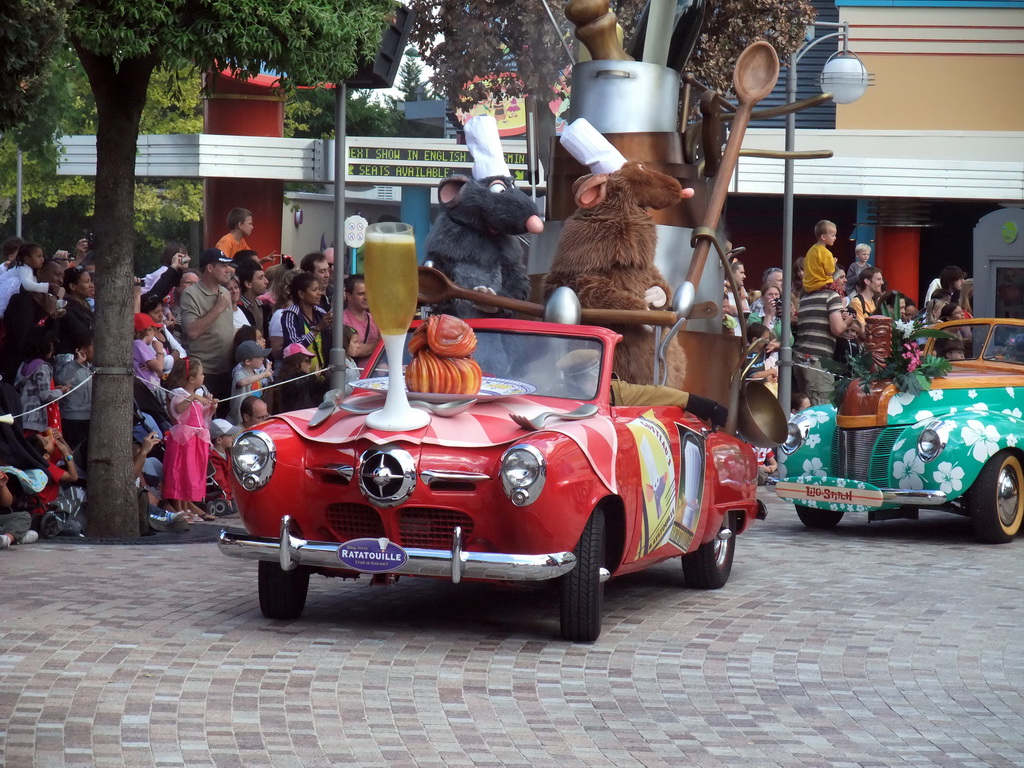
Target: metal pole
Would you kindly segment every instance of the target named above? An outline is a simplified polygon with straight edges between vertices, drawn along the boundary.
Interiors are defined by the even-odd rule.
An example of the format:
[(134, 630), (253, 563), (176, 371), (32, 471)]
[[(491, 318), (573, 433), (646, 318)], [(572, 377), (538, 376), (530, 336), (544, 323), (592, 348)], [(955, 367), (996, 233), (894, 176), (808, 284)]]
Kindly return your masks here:
[[(788, 157), (784, 160), (783, 263), (782, 309), (781, 326), (782, 335), (779, 362), (779, 400), (784, 410), (788, 412), (791, 405), (792, 381), (791, 311), (793, 267), (794, 164), (794, 160)], [(797, 81), (796, 76), (797, 56), (795, 52), (790, 57), (787, 73), (786, 90), (786, 103), (795, 101)], [(795, 143), (795, 113), (786, 114), (785, 131), (785, 152), (793, 152)]]
[[(782, 336), (779, 360), (779, 381), (778, 394), (780, 403), (787, 412), (791, 405), (793, 362), (793, 352), (790, 340), (792, 332), (791, 312), (793, 264), (794, 175), (795, 171), (794, 160), (788, 156), (784, 161), (783, 226), (783, 274), (781, 332)], [(787, 69), (786, 92), (786, 103), (792, 103), (796, 100), (797, 86), (797, 63), (809, 50), (822, 41), (832, 38), (843, 38), (844, 44), (850, 34), (847, 22), (817, 22), (813, 25), (840, 30), (810, 40), (797, 51), (791, 54)], [(789, 153), (795, 150), (796, 115), (793, 111), (786, 115), (785, 130), (785, 151)]]
[(22, 211), (23, 189), (23, 154), (19, 147), (16, 152), (16, 201), (15, 206), (16, 210), (15, 229), (15, 234), (18, 238), (22, 236)]
[(335, 127), (334, 186), (335, 190), (334, 213), (334, 247), (335, 251), (334, 292), (332, 335), (330, 387), (334, 389), (343, 389), (345, 385), (346, 355), (344, 348), (344, 324), (342, 320), (344, 295), (344, 279), (347, 273), (348, 257), (344, 241), (345, 204), (346, 198), (345, 177), (347, 153), (346, 144), (346, 109), (347, 87), (346, 83), (338, 83), (336, 86)]

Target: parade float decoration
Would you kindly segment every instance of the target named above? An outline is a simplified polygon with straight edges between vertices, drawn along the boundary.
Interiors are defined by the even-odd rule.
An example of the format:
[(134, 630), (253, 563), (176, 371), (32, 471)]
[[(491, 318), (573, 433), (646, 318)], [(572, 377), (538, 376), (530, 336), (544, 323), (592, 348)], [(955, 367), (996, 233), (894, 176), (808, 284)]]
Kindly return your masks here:
[[(465, 301), (471, 317), (481, 305), (544, 318), (547, 322), (498, 316), (468, 319), (476, 344), (447, 318), (431, 318), (409, 335), (408, 293), (418, 290), (404, 256), (400, 271), (367, 268), (367, 292), (384, 339), (351, 396), (332, 391), (319, 409), (281, 414), (237, 436), (231, 459), (244, 532), (222, 531), (219, 547), (228, 556), (257, 560), (259, 605), (267, 617), (293, 620), (305, 610), (311, 575), (369, 579), (375, 584), (393, 584), (404, 576), (548, 585), (556, 599), (561, 637), (589, 643), (602, 633), (604, 582), (678, 558), (688, 585), (709, 589), (724, 587), (732, 571), (737, 537), (766, 513), (756, 497), (757, 462), (750, 442), (768, 446), (785, 438), (785, 420), (778, 405), (745, 398), (738, 341), (707, 330), (719, 323), (725, 253), (716, 231), (746, 121), (778, 76), (778, 58), (768, 43), (752, 44), (738, 60), (734, 82), (740, 105), (722, 121), (734, 123), (723, 151), (717, 136), (696, 155), (701, 129), (678, 131), (679, 74), (658, 63), (630, 61), (615, 36), (606, 1), (573, 0), (565, 10), (594, 58), (573, 71), (573, 118), (586, 117), (628, 161), (665, 175), (696, 195), (650, 213), (657, 229), (655, 263), (674, 290), (666, 309), (648, 309), (651, 280), (640, 289), (641, 308), (583, 306), (569, 286), (557, 286), (542, 306), (504, 285), (455, 273), (493, 247), (479, 230), (427, 254), (433, 259), (452, 257), (450, 271), (419, 267), (419, 302)], [(730, 405), (724, 430), (675, 405), (619, 404), (611, 397), (619, 333), (602, 326), (653, 327), (653, 381), (672, 370), (670, 345), (687, 336), (707, 337), (683, 350), (697, 349), (690, 391)], [(577, 208), (573, 185), (589, 171), (556, 143), (548, 194), (548, 221), (565, 222)], [(465, 359), (469, 349), (482, 370), (478, 392), (434, 363)], [(474, 173), (494, 201), (504, 200), (503, 173)], [(461, 200), (442, 186), (440, 199), (452, 226), (456, 225)], [(549, 262), (562, 229), (534, 236), (537, 255), (549, 237)], [(393, 314), (379, 315), (392, 293), (401, 297)], [(436, 355), (450, 335), (457, 356)], [(533, 232), (525, 212), (519, 226)], [(581, 371), (566, 362), (587, 360)], [(469, 190), (465, 178), (452, 190)], [(710, 194), (706, 182), (717, 171)]]

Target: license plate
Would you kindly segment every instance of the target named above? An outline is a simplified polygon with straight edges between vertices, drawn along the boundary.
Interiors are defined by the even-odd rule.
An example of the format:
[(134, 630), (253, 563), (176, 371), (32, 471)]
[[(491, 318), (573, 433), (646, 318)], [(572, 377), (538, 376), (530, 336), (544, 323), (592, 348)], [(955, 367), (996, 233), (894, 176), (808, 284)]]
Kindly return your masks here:
[(408, 562), (408, 553), (401, 547), (385, 538), (360, 538), (347, 541), (339, 546), (338, 555), (340, 562), (353, 570), (365, 573), (386, 573), (400, 568)]

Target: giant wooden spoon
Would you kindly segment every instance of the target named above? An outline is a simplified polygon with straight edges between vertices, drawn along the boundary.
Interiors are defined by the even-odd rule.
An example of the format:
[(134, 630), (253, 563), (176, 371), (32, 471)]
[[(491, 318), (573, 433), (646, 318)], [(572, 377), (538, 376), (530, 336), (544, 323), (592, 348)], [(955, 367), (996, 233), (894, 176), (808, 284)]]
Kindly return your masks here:
[[(746, 128), (755, 105), (772, 91), (778, 79), (780, 68), (779, 59), (773, 47), (768, 42), (760, 41), (747, 47), (739, 56), (734, 72), (733, 82), (738, 104), (729, 133), (728, 139), (707, 207), (703, 224), (710, 229), (716, 229), (724, 206)], [(701, 237), (696, 244), (686, 279), (694, 286), (699, 285), (711, 244), (708, 238)]]
[[(454, 283), (443, 273), (433, 268), (421, 266), (419, 270), (418, 300), (420, 304), (435, 304), (454, 298), (458, 298), (531, 316), (544, 317), (544, 305), (481, 292), (463, 287)], [(663, 310), (627, 310), (583, 308), (580, 321), (585, 324), (606, 325), (644, 325), (672, 327), (678, 319), (674, 312)], [(716, 313), (717, 309), (707, 302), (693, 306), (688, 317), (709, 317)]]

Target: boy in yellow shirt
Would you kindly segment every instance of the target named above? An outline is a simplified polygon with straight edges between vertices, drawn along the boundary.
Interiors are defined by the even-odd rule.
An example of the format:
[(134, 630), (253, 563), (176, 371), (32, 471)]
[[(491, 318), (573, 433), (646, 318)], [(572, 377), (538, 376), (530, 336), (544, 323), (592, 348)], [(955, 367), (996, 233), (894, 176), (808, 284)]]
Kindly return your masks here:
[(837, 227), (832, 221), (822, 220), (815, 225), (815, 234), (817, 241), (808, 251), (805, 257), (803, 281), (803, 286), (805, 293), (814, 292), (832, 283), (836, 267), (836, 260), (829, 248), (836, 241)]

